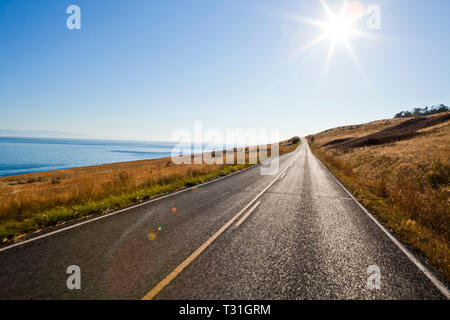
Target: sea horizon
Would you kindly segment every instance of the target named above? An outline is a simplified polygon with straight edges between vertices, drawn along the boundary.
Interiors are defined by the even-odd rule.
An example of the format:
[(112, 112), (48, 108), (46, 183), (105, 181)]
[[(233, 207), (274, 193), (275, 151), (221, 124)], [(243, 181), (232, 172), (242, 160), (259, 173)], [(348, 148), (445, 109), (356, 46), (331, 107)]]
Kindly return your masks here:
[(73, 168), (96, 165), (169, 157), (176, 142), (119, 140), (105, 139), (71, 138), (27, 137), (0, 136), (0, 177)]
[[(0, 177), (4, 177), (32, 173), (99, 165), (142, 160), (160, 159), (171, 156), (173, 148), (179, 146), (180, 142), (133, 140), (82, 138), (38, 137), (0, 136)], [(226, 149), (234, 146), (229, 146), (224, 143), (218, 144), (201, 143), (203, 152)], [(186, 142), (182, 147), (184, 154), (194, 153), (192, 149), (196, 142)]]

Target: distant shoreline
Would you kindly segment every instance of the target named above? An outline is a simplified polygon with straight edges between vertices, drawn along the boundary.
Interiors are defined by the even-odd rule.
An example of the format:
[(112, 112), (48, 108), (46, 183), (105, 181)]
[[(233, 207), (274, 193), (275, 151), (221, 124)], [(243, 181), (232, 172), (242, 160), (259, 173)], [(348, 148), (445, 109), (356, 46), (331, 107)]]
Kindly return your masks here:
[(0, 155), (0, 177), (4, 177), (43, 172), (83, 167), (149, 159), (155, 159), (169, 157), (173, 148), (176, 144), (171, 142), (147, 141), (133, 141), (89, 139), (21, 137), (0, 136), (0, 145), (2, 152)]
[[(56, 170), (64, 170), (134, 161), (158, 159), (170, 157), (173, 149), (179, 142), (149, 141), (114, 140), (94, 139), (61, 138), (0, 136), (0, 146), (3, 151), (0, 155), (0, 177), (8, 177), (35, 173), (50, 172)], [(203, 143), (203, 152), (218, 151), (228, 148), (225, 144), (218, 144), (213, 148), (208, 148), (209, 144)]]

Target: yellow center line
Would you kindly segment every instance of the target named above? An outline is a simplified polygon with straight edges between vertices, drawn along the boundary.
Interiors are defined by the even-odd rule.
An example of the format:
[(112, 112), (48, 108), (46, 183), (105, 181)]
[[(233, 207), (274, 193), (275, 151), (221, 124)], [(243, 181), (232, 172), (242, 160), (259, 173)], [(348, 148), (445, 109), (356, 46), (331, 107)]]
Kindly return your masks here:
[(262, 201), (258, 201), (242, 218), (236, 223), (234, 227), (235, 229), (239, 227), (252, 212), (258, 207), (261, 202)]
[[(180, 273), (193, 261), (215, 240), (227, 229), (232, 225), (234, 221), (240, 217), (243, 213), (259, 199), (291, 166), (287, 166), (267, 187), (252, 200), (240, 211), (216, 232), (197, 249), (153, 288), (143, 297), (142, 296), (141, 300), (151, 300), (157, 295)], [(290, 164), (291, 165), (295, 162), (298, 157), (298, 154)]]

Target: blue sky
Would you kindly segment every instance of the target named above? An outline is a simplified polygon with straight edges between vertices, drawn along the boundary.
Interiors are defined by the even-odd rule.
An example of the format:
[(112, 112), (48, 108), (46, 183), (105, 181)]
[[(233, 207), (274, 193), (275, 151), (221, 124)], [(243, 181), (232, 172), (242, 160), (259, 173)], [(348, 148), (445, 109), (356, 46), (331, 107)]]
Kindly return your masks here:
[[(361, 1), (364, 6), (377, 5), (381, 8), (381, 30), (367, 30), (364, 17), (355, 27), (372, 35), (364, 38), (350, 37), (349, 41), (360, 63), (359, 71), (343, 45), (338, 43), (327, 73), (324, 68), (330, 43), (327, 39), (308, 50), (293, 54), (324, 32), (319, 27), (285, 18), (289, 16), (302, 16), (326, 21), (326, 13), (318, 0), (188, 0), (184, 1), (116, 0), (1, 0), (0, 7), (0, 129), (65, 131), (105, 137), (128, 139), (170, 140), (172, 131), (179, 128), (191, 129), (195, 120), (203, 121), (205, 129), (250, 128), (279, 129), (282, 137), (305, 135), (341, 125), (360, 123), (389, 117), (406, 108), (438, 104), (450, 104), (449, 76), (450, 72), (450, 24), (448, 20), (450, 0), (373, 0)], [(66, 7), (76, 3), (81, 9), (81, 30), (68, 30), (66, 26)], [(344, 2), (329, 0), (331, 8), (337, 8)]]

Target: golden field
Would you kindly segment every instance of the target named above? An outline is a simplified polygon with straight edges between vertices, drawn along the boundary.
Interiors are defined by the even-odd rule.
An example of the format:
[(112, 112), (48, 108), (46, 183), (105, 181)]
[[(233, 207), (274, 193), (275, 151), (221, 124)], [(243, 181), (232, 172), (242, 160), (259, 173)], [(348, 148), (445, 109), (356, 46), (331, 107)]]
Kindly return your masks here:
[(448, 283), (450, 279), (450, 252), (449, 248), (450, 232), (450, 112), (424, 117), (382, 120), (356, 126), (349, 126), (332, 129), (307, 137), (312, 150), (336, 176), (342, 182), (350, 189), (361, 203), (365, 206), (400, 239), (415, 251), (420, 253), (425, 260), (441, 272)]
[[(13, 241), (28, 233), (34, 232), (72, 220), (81, 218), (95, 214), (103, 214), (134, 203), (146, 200), (165, 193), (196, 185), (215, 178), (226, 175), (249, 166), (249, 150), (245, 148), (246, 164), (226, 164), (222, 165), (190, 164), (175, 165), (169, 158), (136, 161), (45, 172), (34, 173), (0, 178), (0, 238), (2, 242)], [(299, 145), (299, 137), (280, 142), (280, 155), (294, 150)], [(270, 156), (270, 147), (267, 153)], [(236, 161), (236, 149), (234, 156)]]

